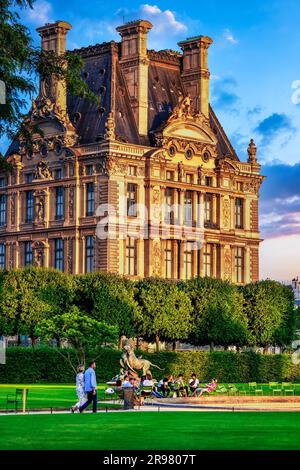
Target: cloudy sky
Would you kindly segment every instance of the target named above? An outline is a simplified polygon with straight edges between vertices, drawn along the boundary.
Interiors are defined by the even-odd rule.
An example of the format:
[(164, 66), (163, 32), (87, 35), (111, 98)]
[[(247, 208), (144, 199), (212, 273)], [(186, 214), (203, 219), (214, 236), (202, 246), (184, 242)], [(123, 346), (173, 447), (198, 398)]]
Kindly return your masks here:
[[(35, 28), (47, 22), (63, 19), (71, 23), (73, 27), (68, 36), (68, 49), (120, 38), (114, 28), (124, 22), (139, 18), (149, 19), (154, 26), (148, 37), (148, 47), (158, 49), (172, 48), (177, 49), (177, 41), (199, 34), (208, 35), (215, 40), (210, 50), (209, 62), (212, 75), (211, 88), (211, 101), (241, 160), (245, 160), (250, 136), (256, 140), (263, 174), (267, 176), (261, 192), (261, 234), (264, 239), (261, 252), (261, 278), (270, 277), (282, 280), (288, 280), (300, 273), (300, 65), (299, 57), (300, 45), (300, 0), (221, 0), (159, 1), (144, 3), (133, 0), (129, 2), (114, 0), (106, 2), (102, 0), (75, 0), (71, 2), (62, 0), (37, 0), (33, 10), (22, 14), (23, 20), (33, 32), (37, 45), (39, 41)], [(6, 143), (4, 138), (0, 143), (0, 150), (5, 151)]]

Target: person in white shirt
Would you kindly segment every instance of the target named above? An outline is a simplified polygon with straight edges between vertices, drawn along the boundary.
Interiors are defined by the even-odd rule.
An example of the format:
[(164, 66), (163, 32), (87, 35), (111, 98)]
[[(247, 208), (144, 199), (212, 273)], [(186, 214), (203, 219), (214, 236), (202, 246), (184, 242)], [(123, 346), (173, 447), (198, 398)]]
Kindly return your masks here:
[(196, 375), (197, 374), (192, 374), (190, 381), (189, 379), (189, 384), (190, 392), (193, 394), (199, 386), (199, 381)]

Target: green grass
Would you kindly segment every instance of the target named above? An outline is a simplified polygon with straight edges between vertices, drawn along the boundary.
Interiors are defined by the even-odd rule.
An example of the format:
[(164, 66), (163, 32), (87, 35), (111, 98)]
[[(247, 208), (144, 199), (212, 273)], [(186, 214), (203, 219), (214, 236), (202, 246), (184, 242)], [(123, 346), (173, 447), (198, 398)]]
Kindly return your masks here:
[(152, 412), (116, 413), (107, 413), (90, 414), (38, 415), (13, 415), (0, 417), (0, 450), (121, 450), (125, 449), (164, 450), (300, 450), (300, 413), (276, 413), (188, 412)]
[[(8, 393), (12, 397), (14, 397), (16, 388), (29, 388), (27, 406), (28, 410), (41, 409), (50, 409), (51, 407), (59, 409), (68, 409), (77, 402), (77, 397), (74, 385), (48, 384), (44, 385), (40, 384), (31, 384), (27, 385), (21, 384), (0, 384), (0, 410), (6, 409), (6, 402)], [(98, 395), (100, 399), (103, 397), (104, 389), (106, 386), (100, 383), (99, 388)], [(10, 405), (12, 410), (13, 405)]]
[[(14, 396), (16, 388), (29, 388), (27, 408), (30, 410), (39, 409), (50, 409), (51, 407), (57, 409), (68, 409), (77, 402), (75, 387), (73, 384), (68, 385), (62, 384), (31, 384), (27, 385), (21, 384), (0, 384), (0, 410), (6, 410), (6, 400), (7, 394)], [(104, 389), (108, 387), (107, 385), (102, 383), (98, 387), (98, 398), (102, 400), (104, 397)], [(264, 395), (272, 395), (267, 384), (263, 384)], [(295, 395), (300, 395), (300, 384), (295, 384)], [(247, 384), (235, 384), (239, 387), (243, 386), (247, 388)], [(10, 408), (14, 408), (12, 404)]]

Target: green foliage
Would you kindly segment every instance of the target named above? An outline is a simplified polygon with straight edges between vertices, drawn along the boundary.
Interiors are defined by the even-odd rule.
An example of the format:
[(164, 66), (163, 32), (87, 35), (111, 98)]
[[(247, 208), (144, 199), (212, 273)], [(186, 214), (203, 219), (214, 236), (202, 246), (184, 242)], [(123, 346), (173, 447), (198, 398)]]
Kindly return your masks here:
[(84, 275), (75, 276), (76, 288), (76, 303), (80, 309), (99, 321), (104, 321), (117, 327), (119, 336), (124, 336), (131, 337), (135, 336), (134, 317), (139, 310), (137, 303), (134, 298), (134, 295), (136, 290), (133, 283), (127, 279), (117, 275), (106, 273), (97, 272)]
[[(275, 355), (264, 355), (254, 352), (236, 353), (223, 351), (210, 353), (197, 351), (148, 353), (136, 352), (165, 370), (162, 372), (153, 368), (153, 375), (158, 380), (164, 375), (172, 374), (176, 376), (181, 372), (187, 381), (194, 371), (202, 382), (206, 382), (215, 376), (222, 383), (247, 383), (253, 381), (260, 383), (267, 383), (271, 381), (291, 381), (300, 382), (300, 366), (292, 365), (291, 356), (287, 354)], [(36, 348), (28, 348), (15, 347), (7, 349), (7, 365), (0, 365), (0, 383), (33, 383), (37, 382), (60, 383), (74, 383), (74, 373), (69, 364), (70, 359), (74, 365), (77, 361), (77, 355), (75, 350), (40, 347)], [(97, 351), (90, 351), (87, 356), (87, 360), (96, 358), (97, 366), (97, 382), (107, 382), (119, 372), (120, 351), (110, 349), (101, 349)]]
[[(85, 364), (87, 353), (92, 350), (95, 350), (104, 343), (112, 343), (116, 341), (117, 337), (117, 330), (115, 326), (111, 326), (103, 322), (97, 321), (86, 315), (83, 315), (76, 306), (72, 306), (69, 312), (46, 319), (42, 320), (36, 327), (36, 335), (47, 342), (55, 338), (59, 339), (60, 341), (65, 340), (75, 349), (78, 361), (76, 365)], [(76, 369), (71, 361), (68, 361), (75, 371)]]
[(0, 334), (26, 334), (30, 336), (34, 342), (36, 337), (35, 332), (36, 325), (43, 319), (53, 315), (66, 312), (72, 303), (74, 292), (72, 288), (72, 278), (65, 275), (59, 271), (40, 268), (35, 268), (31, 266), (20, 270), (16, 269), (1, 274), (0, 281)]
[(187, 339), (192, 329), (192, 308), (190, 299), (186, 293), (178, 289), (178, 285), (174, 282), (155, 278), (149, 278), (136, 283), (138, 291), (136, 297), (141, 308), (136, 313), (135, 318), (139, 334), (145, 338), (149, 338), (153, 339), (158, 338), (168, 341), (181, 340)]
[(39, 75), (43, 78), (50, 75), (55, 79), (65, 80), (69, 92), (76, 96), (98, 102), (98, 98), (91, 90), (82, 77), (83, 62), (81, 57), (76, 54), (67, 53), (59, 55), (51, 51), (43, 51), (34, 47), (29, 29), (21, 23), (21, 18), (15, 9), (15, 5), (22, 9), (32, 8), (35, 0), (0, 0), (0, 79), (6, 84), (6, 104), (0, 107), (0, 135), (7, 133), (10, 137), (14, 137), (17, 131), (21, 134), (26, 143), (31, 146), (32, 136), (36, 129), (31, 128), (24, 114), (27, 103), (27, 98), (37, 92), (37, 79)]
[(296, 325), (296, 317), (294, 307), (294, 295), (291, 289), (277, 282), (269, 280), (266, 280), (246, 285), (240, 288), (244, 298), (244, 309), (248, 318), (249, 328), (249, 344), (266, 347), (271, 344), (290, 344), (294, 337)]
[(193, 318), (194, 324), (192, 333), (189, 338), (192, 343), (201, 345), (214, 344), (226, 346), (232, 345), (241, 346), (247, 344), (248, 337), (247, 324), (247, 317), (243, 309), (243, 298), (236, 286), (228, 282), (216, 279), (206, 278), (196, 278), (180, 284), (180, 288), (188, 295), (191, 300), (193, 308)]

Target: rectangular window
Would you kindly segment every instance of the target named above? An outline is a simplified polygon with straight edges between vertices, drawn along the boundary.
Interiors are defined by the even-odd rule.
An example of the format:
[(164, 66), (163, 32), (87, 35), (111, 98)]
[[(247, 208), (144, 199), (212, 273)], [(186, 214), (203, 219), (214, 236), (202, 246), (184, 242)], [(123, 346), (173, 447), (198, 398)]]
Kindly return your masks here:
[(204, 208), (205, 222), (210, 223), (212, 222), (212, 195), (210, 194), (206, 194), (205, 197)]
[(244, 281), (244, 250), (242, 247), (238, 247), (236, 248), (235, 259), (236, 281), (238, 283), (243, 283)]
[(205, 244), (204, 248), (203, 259), (204, 272), (204, 276), (211, 277), (212, 275), (212, 246), (209, 244)]
[(86, 272), (89, 273), (94, 271), (94, 237), (92, 236), (87, 236), (86, 239)]
[(193, 175), (191, 174), (186, 174), (186, 183), (191, 184), (193, 184)]
[(209, 176), (206, 176), (205, 179), (205, 185), (211, 187), (213, 186), (213, 178)]
[(166, 174), (166, 179), (169, 181), (174, 181), (174, 172), (172, 171), (167, 171)]
[(184, 220), (186, 224), (189, 223), (189, 225), (192, 221), (192, 215), (193, 203), (192, 198), (193, 194), (192, 191), (186, 191), (184, 195)]
[(27, 191), (26, 194), (26, 215), (25, 222), (27, 223), (31, 223), (33, 220), (33, 212), (34, 202), (33, 191)]
[(2, 187), (6, 186), (6, 178), (0, 178), (0, 187)]
[(166, 188), (165, 195), (165, 222), (169, 224), (173, 224), (174, 222), (174, 211), (172, 210), (173, 202), (173, 189), (171, 188)]
[(85, 172), (87, 176), (92, 176), (93, 174), (93, 165), (88, 165), (85, 167), (86, 171), (87, 172)]
[(86, 188), (86, 216), (93, 216), (94, 214), (94, 183), (90, 182), (91, 183), (87, 183)]
[(136, 184), (128, 183), (127, 186), (127, 215), (131, 217), (136, 217), (137, 215), (137, 210), (136, 206), (137, 202), (137, 186)]
[(243, 229), (243, 203), (244, 203), (243, 199), (239, 198), (236, 198), (235, 203), (235, 228), (239, 229)]
[(28, 266), (32, 264), (33, 259), (32, 246), (31, 241), (26, 241), (25, 244), (25, 266)]
[(0, 226), (4, 226), (6, 223), (6, 196), (5, 194), (1, 194), (0, 197)]
[(128, 175), (131, 176), (136, 176), (137, 172), (137, 170), (136, 166), (132, 165), (129, 165), (128, 168)]
[(61, 185), (60, 187), (56, 187), (56, 212), (55, 216), (56, 220), (60, 220), (64, 218), (64, 189)]
[(237, 187), (237, 191), (238, 191), (242, 192), (243, 190), (243, 182), (238, 182), (236, 183)]
[(55, 239), (54, 256), (54, 265), (55, 269), (57, 269), (61, 271), (63, 271), (64, 267), (64, 253), (63, 240), (61, 239)]
[(173, 241), (169, 240), (167, 242), (166, 240), (165, 255), (165, 275), (166, 279), (172, 279), (173, 277), (173, 259), (172, 246), (172, 242)]
[(193, 275), (192, 269), (193, 257), (193, 242), (186, 242), (184, 254), (184, 271), (185, 279), (191, 279)]
[(6, 247), (4, 243), (0, 243), (0, 269), (5, 269), (6, 265)]
[(62, 169), (60, 168), (58, 169), (56, 169), (54, 173), (54, 178), (55, 180), (59, 180), (62, 179)]
[(136, 276), (136, 241), (135, 239), (131, 237), (127, 237), (126, 242), (126, 259), (125, 274), (134, 276), (135, 274)]
[(27, 184), (31, 184), (33, 180), (33, 175), (32, 173), (28, 173), (27, 175), (26, 173), (26, 182)]

